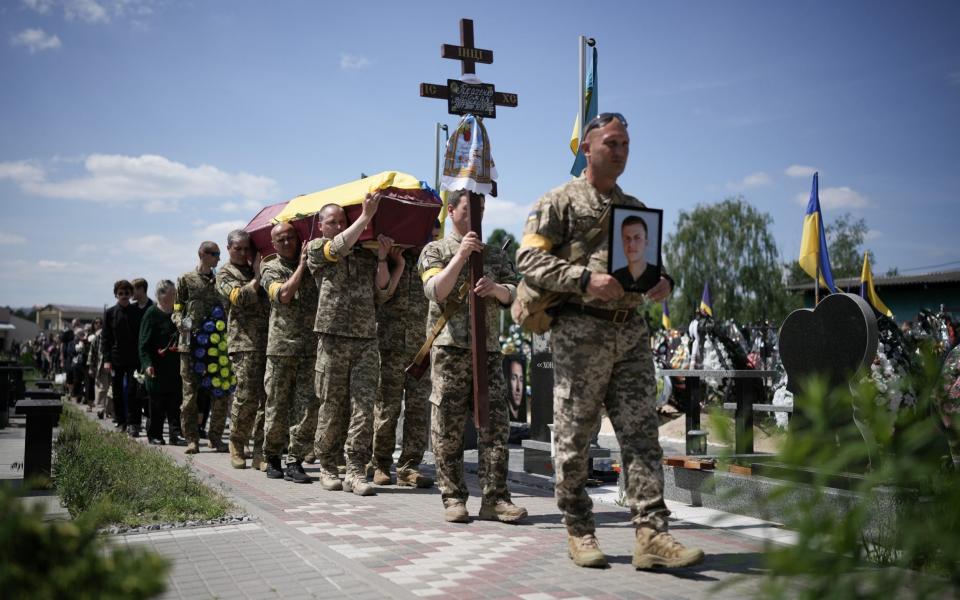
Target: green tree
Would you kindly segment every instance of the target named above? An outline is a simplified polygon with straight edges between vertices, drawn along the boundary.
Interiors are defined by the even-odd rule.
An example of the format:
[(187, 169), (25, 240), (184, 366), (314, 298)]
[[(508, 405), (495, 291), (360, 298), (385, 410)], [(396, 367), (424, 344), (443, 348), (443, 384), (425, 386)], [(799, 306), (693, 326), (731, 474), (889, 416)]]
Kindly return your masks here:
[(506, 248), (506, 251), (515, 265), (515, 258), (519, 245), (514, 235), (501, 228), (497, 228), (490, 233), (486, 243), (492, 245), (503, 248), (505, 243), (509, 242)]
[(676, 287), (669, 304), (673, 323), (681, 327), (690, 320), (699, 304), (705, 281), (709, 282), (715, 317), (745, 323), (763, 319), (781, 320), (796, 303), (786, 292), (777, 248), (769, 228), (773, 221), (769, 215), (759, 211), (739, 196), (714, 204), (700, 204), (691, 212), (681, 211), (677, 220), (675, 233), (668, 235), (664, 244), (665, 269), (675, 279)]
[[(860, 276), (863, 263), (863, 245), (868, 228), (865, 219), (861, 218), (855, 221), (850, 213), (844, 213), (827, 225), (825, 230), (831, 269), (834, 280)], [(801, 269), (797, 260), (793, 260), (785, 263), (788, 274), (788, 281), (792, 284), (806, 283), (813, 280), (808, 274)], [(872, 251), (867, 250), (872, 265), (875, 261)]]

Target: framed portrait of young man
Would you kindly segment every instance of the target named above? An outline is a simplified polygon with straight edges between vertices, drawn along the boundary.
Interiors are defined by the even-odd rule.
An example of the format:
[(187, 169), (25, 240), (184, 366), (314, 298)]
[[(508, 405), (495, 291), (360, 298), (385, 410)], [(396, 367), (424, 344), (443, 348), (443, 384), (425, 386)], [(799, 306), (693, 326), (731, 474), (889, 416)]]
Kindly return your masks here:
[(661, 252), (663, 211), (659, 209), (622, 206), (612, 206), (609, 235), (610, 245), (608, 255), (608, 273), (618, 280), (626, 292), (644, 293), (651, 289), (660, 279), (662, 264)]

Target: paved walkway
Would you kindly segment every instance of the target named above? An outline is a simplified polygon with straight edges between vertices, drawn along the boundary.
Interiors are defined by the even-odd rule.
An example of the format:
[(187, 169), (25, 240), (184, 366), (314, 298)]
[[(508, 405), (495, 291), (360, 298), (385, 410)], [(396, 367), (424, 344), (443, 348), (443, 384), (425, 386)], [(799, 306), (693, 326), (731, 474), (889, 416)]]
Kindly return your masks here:
[[(222, 486), (240, 509), (257, 518), (254, 522), (236, 525), (162, 531), (115, 536), (118, 543), (151, 547), (174, 561), (165, 598), (459, 598), (521, 598), (527, 600), (574, 598), (738, 598), (758, 585), (764, 540), (790, 542), (790, 533), (754, 519), (671, 503), (671, 532), (685, 544), (702, 547), (708, 555), (702, 565), (669, 572), (638, 572), (630, 566), (633, 532), (626, 510), (616, 505), (616, 487), (594, 488), (599, 539), (612, 564), (606, 571), (577, 568), (566, 556), (566, 535), (550, 490), (517, 482), (510, 484), (514, 499), (531, 513), (525, 524), (511, 525), (475, 520), (463, 526), (444, 522), (439, 492), (384, 486), (372, 498), (325, 491), (318, 485), (269, 480), (260, 471), (231, 469), (228, 456), (203, 449), (199, 455), (185, 457), (182, 447), (163, 446), (162, 450), (180, 461), (188, 461), (209, 484)], [(468, 475), (472, 496), (467, 508), (474, 514), (480, 509), (475, 475)], [(0, 434), (0, 455), (8, 461), (10, 439)], [(519, 449), (511, 462), (519, 462)], [(532, 479), (511, 473), (529, 483)]]

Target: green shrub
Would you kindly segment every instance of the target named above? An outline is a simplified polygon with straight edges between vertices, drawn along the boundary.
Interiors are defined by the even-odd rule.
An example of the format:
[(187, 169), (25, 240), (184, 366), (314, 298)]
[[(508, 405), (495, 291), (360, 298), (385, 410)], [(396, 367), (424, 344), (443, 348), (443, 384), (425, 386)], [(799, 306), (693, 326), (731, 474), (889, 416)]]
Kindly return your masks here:
[(73, 517), (94, 509), (100, 512), (107, 521), (133, 527), (151, 523), (214, 519), (225, 516), (233, 506), (224, 496), (200, 482), (188, 466), (179, 464), (160, 450), (144, 446), (121, 433), (108, 432), (69, 405), (60, 418), (60, 432), (55, 444), (56, 453), (53, 470), (57, 493)]
[[(874, 383), (868, 379), (850, 389), (830, 390), (820, 382), (811, 382), (795, 404), (804, 407), (805, 428), (790, 433), (775, 461), (806, 474), (786, 483), (764, 501), (784, 514), (784, 526), (798, 534), (795, 546), (769, 546), (763, 556), (770, 573), (759, 593), (761, 597), (796, 597), (823, 600), (832, 598), (887, 597), (941, 598), (953, 593), (960, 579), (960, 476), (949, 461), (945, 435), (937, 428), (933, 392), (939, 377), (939, 361), (933, 354), (925, 354), (910, 382), (918, 397), (916, 406), (893, 412), (878, 397)], [(852, 504), (843, 514), (823, 509), (824, 490), (832, 478), (849, 473), (864, 475), (852, 488)], [(805, 481), (814, 467), (813, 481)]]
[(43, 507), (37, 505), (29, 509), (8, 490), (0, 488), (0, 596), (7, 598), (29, 598), (39, 600), (51, 598), (97, 599), (122, 598), (149, 598), (164, 592), (169, 565), (165, 558), (141, 548), (112, 548), (98, 532), (103, 516), (94, 511), (83, 515), (74, 521), (43, 521)]

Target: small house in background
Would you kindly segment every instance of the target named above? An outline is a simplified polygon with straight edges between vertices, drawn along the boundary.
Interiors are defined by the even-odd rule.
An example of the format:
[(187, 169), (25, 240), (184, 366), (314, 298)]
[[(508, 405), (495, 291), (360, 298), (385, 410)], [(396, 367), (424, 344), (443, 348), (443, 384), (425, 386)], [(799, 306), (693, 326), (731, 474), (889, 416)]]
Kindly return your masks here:
[(69, 325), (74, 319), (78, 319), (82, 324), (91, 323), (97, 318), (102, 318), (105, 309), (101, 307), (73, 306), (69, 305), (49, 304), (37, 310), (36, 317), (36, 323), (43, 331), (60, 331)]
[[(935, 313), (941, 310), (951, 314), (954, 319), (960, 318), (960, 270), (911, 275), (900, 275), (889, 277), (874, 277), (874, 287), (879, 297), (894, 314), (894, 319), (899, 323), (915, 320), (920, 309), (928, 309)], [(814, 307), (814, 283), (812, 279), (802, 284), (788, 285), (787, 289), (794, 293), (802, 293), (805, 307)], [(860, 277), (854, 277), (835, 280), (837, 287), (845, 292), (860, 294)]]
[(15, 343), (21, 344), (28, 340), (34, 339), (40, 330), (36, 324), (30, 321), (13, 314), (9, 308), (0, 308), (0, 352), (9, 352)]

